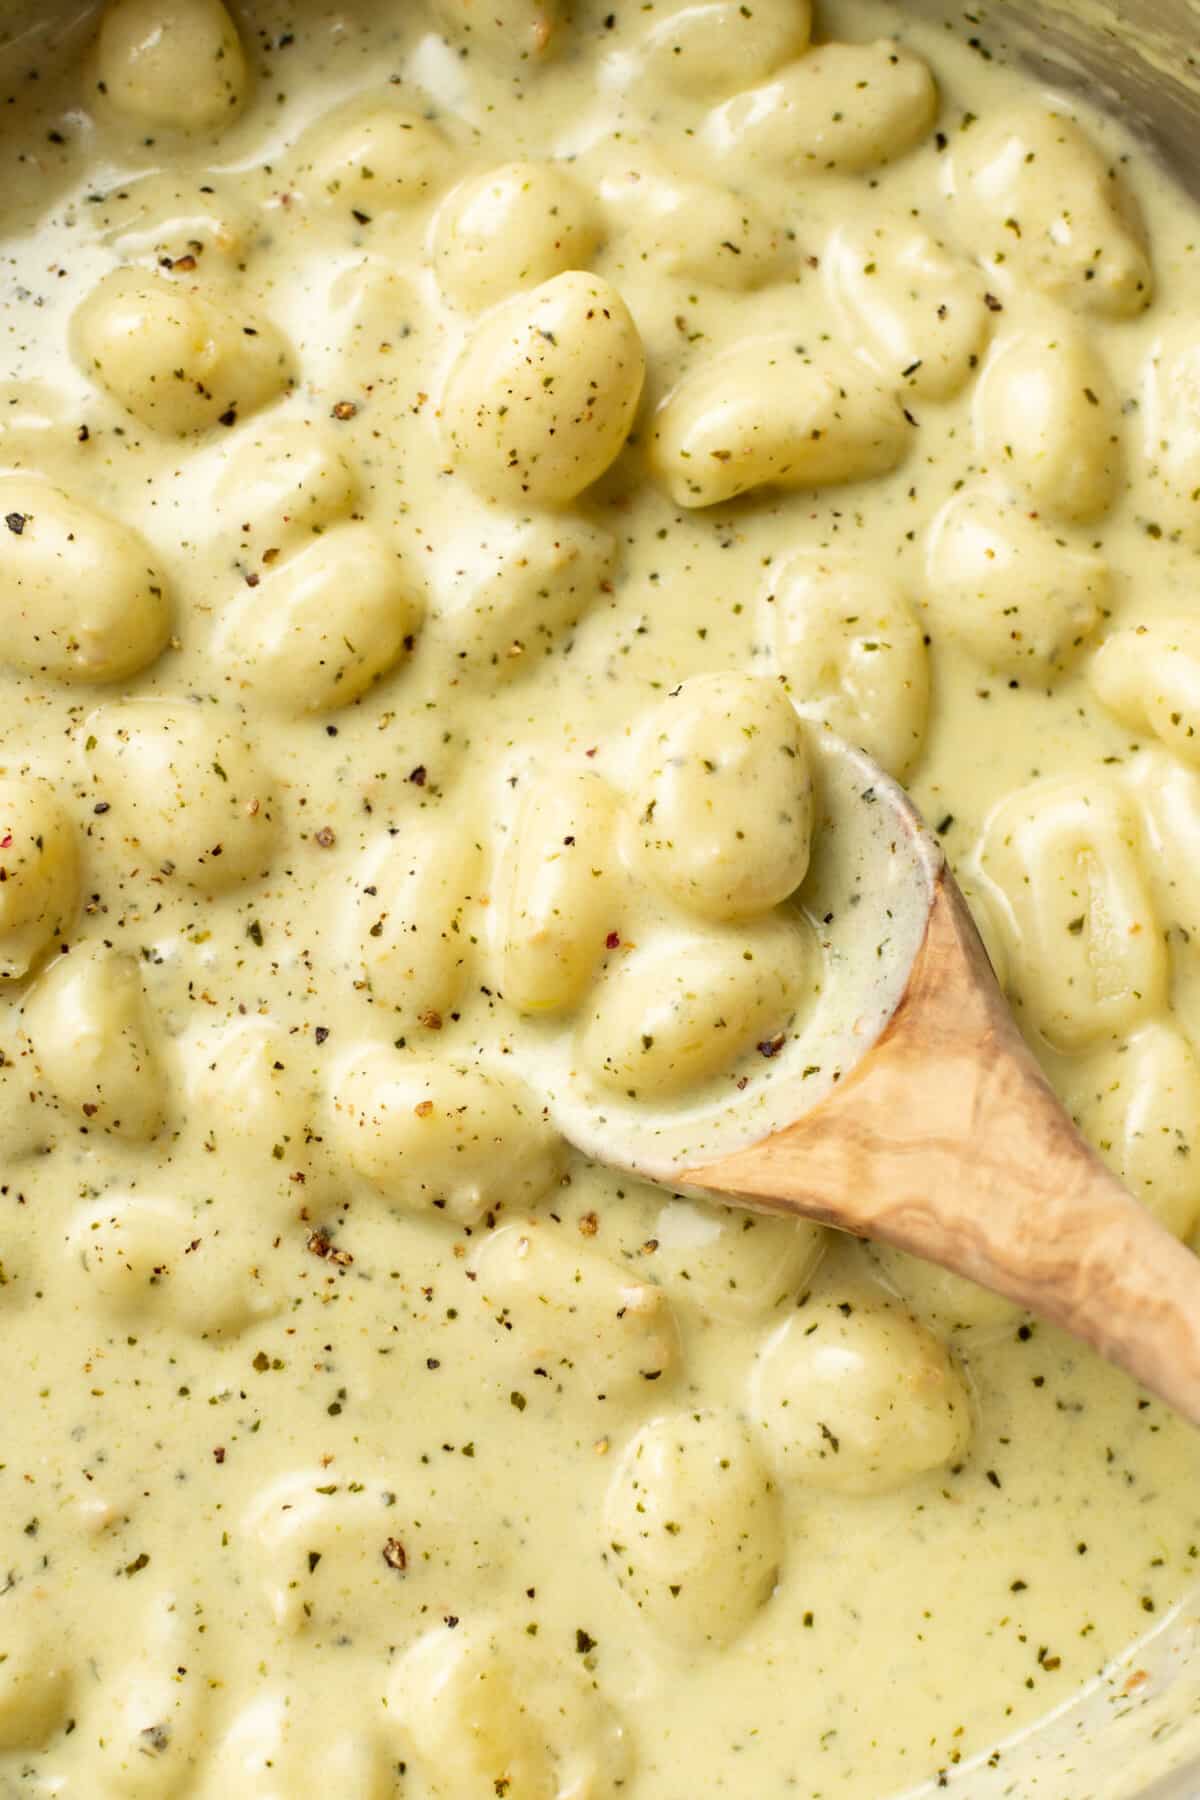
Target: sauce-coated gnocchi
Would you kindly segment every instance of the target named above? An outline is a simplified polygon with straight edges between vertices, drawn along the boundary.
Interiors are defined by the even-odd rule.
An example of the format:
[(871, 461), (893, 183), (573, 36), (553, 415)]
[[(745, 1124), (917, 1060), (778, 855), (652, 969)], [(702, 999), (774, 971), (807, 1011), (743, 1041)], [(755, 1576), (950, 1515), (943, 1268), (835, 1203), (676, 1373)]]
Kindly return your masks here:
[[(1200, 636), (1191, 621), (1200, 530), (1196, 210), (1116, 125), (1013, 64), (999, 7), (906, 7), (890, 0), (12, 0), (5, 13), (4, 375), (0, 385), (0, 1768), (1, 1800), (924, 1800), (1132, 1798), (1133, 1733), (1171, 1760), (1195, 1737), (1184, 1659), (1200, 1532), (1200, 1444), (1159, 1403), (1010, 1302), (898, 1250), (650, 1182), (672, 1145), (708, 1150), (836, 1085), (876, 1024), (845, 1006), (852, 958), (892, 979), (905, 908), (847, 874), (877, 778), (839, 800), (830, 732), (904, 782), (946, 849), (1031, 1048), (1098, 1154), (1177, 1238), (1200, 1249)], [(622, 1174), (572, 1146), (628, 1136), (638, 1151)], [(1074, 1704), (1106, 1714), (1099, 1774)], [(1026, 1735), (1059, 1714), (1044, 1754)]]

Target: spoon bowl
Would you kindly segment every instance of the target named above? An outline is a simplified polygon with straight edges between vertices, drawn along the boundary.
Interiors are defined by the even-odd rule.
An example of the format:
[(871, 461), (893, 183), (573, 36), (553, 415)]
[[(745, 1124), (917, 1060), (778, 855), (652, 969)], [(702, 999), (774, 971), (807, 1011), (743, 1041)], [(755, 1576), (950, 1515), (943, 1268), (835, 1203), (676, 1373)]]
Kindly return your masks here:
[(972, 919), (934, 835), (898, 785), (867, 757), (828, 731), (811, 727), (810, 740), (818, 799), (814, 860), (798, 899), (822, 946), (822, 979), (815, 1001), (753, 1081), (665, 1114), (597, 1090), (576, 1067), (569, 1039), (542, 1048), (543, 1082), (557, 1125), (586, 1155), (679, 1192), (748, 1208), (803, 1217), (899, 1247), (952, 1270), (1069, 1330), (1200, 1425), (1200, 1259), (1173, 1237), (1113, 1176), (1081, 1136), (1052, 1090), (1012, 1018)]

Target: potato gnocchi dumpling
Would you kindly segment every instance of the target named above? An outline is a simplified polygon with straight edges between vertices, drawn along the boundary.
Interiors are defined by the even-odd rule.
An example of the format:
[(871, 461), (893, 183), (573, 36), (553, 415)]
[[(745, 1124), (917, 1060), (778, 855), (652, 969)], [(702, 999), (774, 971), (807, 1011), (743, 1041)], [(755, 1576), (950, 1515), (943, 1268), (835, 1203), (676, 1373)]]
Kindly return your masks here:
[(866, 365), (845, 351), (827, 347), (810, 354), (793, 335), (749, 339), (684, 377), (654, 416), (650, 459), (675, 504), (691, 508), (713, 506), (762, 486), (798, 489), (865, 481), (894, 469), (909, 451), (912, 429), (895, 395), (879, 383)]
[(0, 1615), (0, 1752), (41, 1750), (67, 1722), (75, 1693), (76, 1677), (68, 1653), (69, 1635), (47, 1598), (29, 1586), (6, 1595)]
[(564, 26), (563, 8), (559, 0), (494, 0), (482, 5), (479, 0), (433, 0), (434, 10), (452, 39), (461, 39), (469, 54), (479, 52), (487, 60), (501, 64), (539, 62), (557, 48)]
[(609, 591), (616, 546), (612, 534), (583, 518), (559, 513), (517, 517), (503, 513), (489, 517), (479, 537), (458, 536), (435, 576), (430, 634), (454, 659), (456, 667), (495, 684), (536, 671), (604, 591)]
[(141, 1640), (131, 1656), (123, 1659), (92, 1701), (95, 1712), (85, 1725), (94, 1725), (97, 1740), (93, 1790), (98, 1800), (169, 1800), (191, 1791), (202, 1760), (195, 1752), (213, 1689), (194, 1665), (201, 1643), (183, 1622), (188, 1603), (164, 1593), (141, 1622)]
[(605, 1506), (606, 1559), (620, 1584), (658, 1635), (686, 1649), (720, 1648), (739, 1636), (773, 1593), (784, 1551), (776, 1490), (744, 1425), (730, 1413), (702, 1411), (666, 1415), (644, 1426), (628, 1445), (608, 1490)]
[(922, 632), (898, 583), (869, 571), (858, 556), (835, 552), (802, 552), (769, 573), (761, 613), (774, 664), (784, 678), (790, 702), (802, 716), (828, 727), (866, 752), (896, 778), (902, 778), (920, 756), (925, 737), (929, 702), (928, 658)]
[(523, 1220), (491, 1232), (476, 1249), (471, 1264), (480, 1299), (500, 1330), (503, 1355), (527, 1372), (549, 1369), (555, 1382), (576, 1387), (581, 1383), (598, 1400), (624, 1404), (661, 1390), (653, 1385), (674, 1375), (680, 1358), (678, 1334), (669, 1299), (660, 1288), (638, 1279), (637, 1272), (578, 1245), (560, 1227)]
[(141, 423), (166, 435), (185, 436), (218, 426), (230, 427), (271, 403), (294, 384), (293, 351), (275, 326), (240, 304), (235, 293), (219, 295), (175, 279), (126, 266), (103, 276), (79, 306), (72, 322), (72, 338), (77, 362)]
[(377, 97), (357, 96), (319, 121), (297, 146), (294, 184), (310, 203), (348, 215), (362, 215), (362, 222), (424, 201), (450, 173), (451, 148), (439, 127), (385, 94)]
[(296, 1224), (305, 1201), (320, 1202), (326, 1150), (320, 1127), (320, 1103), (314, 1057), (306, 1041), (268, 1018), (245, 1018), (193, 1043), (188, 1061), (187, 1098), (192, 1115), (199, 1124), (207, 1154), (220, 1157), (237, 1178), (229, 1185), (248, 1214), (274, 1227)]
[(107, 0), (95, 52), (100, 90), (113, 111), (140, 129), (209, 133), (223, 128), (239, 111), (250, 83), (246, 59), (235, 23), (221, 0)]
[(727, 1072), (758, 1042), (772, 1055), (806, 996), (810, 985), (810, 940), (800, 919), (787, 916), (769, 916), (758, 921), (699, 934), (664, 936), (615, 959), (590, 995), (582, 1015), (577, 1051), (583, 1068), (594, 1081), (630, 1098), (650, 1100), (678, 1094)]
[(1200, 1224), (1200, 1166), (1195, 1158), (1200, 1137), (1200, 1066), (1188, 1040), (1174, 1025), (1152, 1021), (1124, 1042), (1097, 1052), (1065, 1073), (1068, 1103), (1081, 1130), (1115, 1174), (1176, 1237), (1188, 1240)]
[(1128, 1033), (1163, 1010), (1167, 995), (1166, 951), (1145, 878), (1145, 846), (1134, 806), (1111, 778), (1103, 774), (1092, 777), (1047, 778), (1007, 797), (989, 815), (978, 851), (979, 868), (992, 891), (1012, 952), (1016, 991), (1029, 1023), (1057, 1049), (1078, 1052), (1114, 1034)]
[(623, 231), (627, 235), (615, 253), (621, 268), (635, 274), (647, 264), (679, 279), (734, 291), (748, 291), (794, 274), (799, 260), (794, 233), (748, 195), (702, 181), (689, 181), (640, 161), (635, 169), (620, 168), (601, 183), (600, 192), (614, 236)]
[(158, 1325), (205, 1338), (235, 1336), (276, 1309), (277, 1302), (263, 1284), (254, 1252), (226, 1233), (206, 1210), (172, 1197), (132, 1191), (126, 1194), (111, 1193), (77, 1208), (65, 1239), (66, 1263), (79, 1301), (122, 1327)]
[(0, 777), (0, 982), (20, 980), (38, 963), (55, 939), (67, 931), (77, 906), (79, 881), (78, 851), (75, 829), (48, 782), (34, 777)]
[(531, 288), (565, 272), (589, 267), (601, 240), (600, 223), (593, 202), (575, 178), (554, 162), (511, 162), (465, 181), (446, 198), (433, 225), (432, 250), (435, 270), (443, 292), (454, 303), (472, 310), (488, 306), (519, 290)]
[(385, 1197), (406, 1210), (437, 1209), (457, 1224), (474, 1225), (487, 1213), (534, 1203), (559, 1179), (566, 1146), (548, 1123), (540, 1102), (522, 1082), (501, 1072), (444, 1061), (420, 1061), (390, 1049), (376, 1048), (352, 1059), (339, 1073), (333, 1089), (332, 1142), (352, 1168)]
[(301, 1707), (289, 1691), (269, 1688), (241, 1707), (215, 1748), (195, 1791), (197, 1800), (262, 1800), (301, 1800), (313, 1793), (339, 1796), (339, 1800), (394, 1800), (395, 1759), (379, 1736), (368, 1729), (365, 1718), (352, 1714), (349, 1720), (331, 1721), (324, 1708)]
[(439, 1031), (462, 994), (476, 953), (471, 902), (480, 896), (481, 845), (458, 820), (421, 820), (410, 830), (386, 838), (365, 860), (354, 905), (355, 937), (371, 996), (376, 1004), (392, 1010), (407, 1027)]
[(780, 1474), (797, 1483), (846, 1494), (879, 1494), (899, 1489), (926, 1472), (960, 1462), (967, 1455), (972, 1429), (970, 1398), (962, 1373), (943, 1343), (904, 1309), (866, 1291), (850, 1290), (841, 1301), (830, 1295), (809, 1302), (777, 1329), (761, 1347), (750, 1378), (750, 1413)]
[(350, 516), (362, 498), (359, 478), (330, 430), (302, 417), (268, 418), (237, 434), (228, 446), (222, 446), (222, 469), (215, 482), (214, 496), (219, 514), (230, 530), (249, 537), (256, 569), (274, 566), (281, 555), (304, 546), (330, 526)]
[(872, 1244), (871, 1254), (887, 1283), (915, 1313), (932, 1322), (941, 1331), (980, 1329), (987, 1330), (1009, 1326), (1020, 1319), (1021, 1311), (1014, 1303), (949, 1270), (886, 1244)]
[(826, 1230), (813, 1222), (752, 1213), (738, 1209), (673, 1198), (659, 1211), (653, 1225), (654, 1272), (674, 1296), (691, 1302), (706, 1317), (738, 1321), (768, 1313), (798, 1295), (822, 1261), (829, 1240)]
[(813, 785), (806, 743), (796, 713), (778, 683), (736, 673), (695, 676), (681, 683), (643, 722), (634, 748), (638, 774), (630, 794), (625, 836), (627, 853), (636, 872), (689, 912), (717, 921), (749, 918), (770, 910), (797, 890), (808, 869), (813, 821)]
[(668, 8), (665, 16), (653, 16), (635, 56), (647, 92), (671, 89), (693, 98), (714, 99), (769, 76), (784, 63), (804, 55), (808, 47), (812, 23), (810, 0), (757, 0), (753, 7), (736, 0), (694, 0)]
[(466, 1800), (466, 1796), (512, 1795), (512, 1800), (613, 1800), (626, 1791), (633, 1759), (626, 1732), (595, 1681), (522, 1631), (489, 1616), (476, 1614), (429, 1629), (400, 1659), (388, 1687), (387, 1705), (402, 1745), (419, 1770), (428, 1800)]
[(645, 359), (636, 326), (621, 295), (598, 275), (568, 271), (504, 303), (480, 321), (448, 379), (442, 407), (443, 428), (454, 460), (487, 498), (552, 506), (572, 500), (604, 474), (622, 450), (634, 422), (644, 377)]
[(46, 482), (20, 475), (0, 479), (0, 514), (7, 527), (4, 558), (0, 570), (0, 658), (22, 671), (68, 682), (105, 683), (126, 679), (157, 659), (167, 642), (172, 617), (165, 582), (148, 544), (133, 529), (83, 504)]
[(368, 524), (346, 523), (329, 529), (307, 548), (274, 569), (254, 587), (244, 587), (222, 617), (212, 647), (238, 689), (253, 689), (268, 707), (294, 713), (333, 711), (356, 701), (412, 648), (423, 617), (423, 604), (399, 555)]
[(873, 362), (887, 378), (924, 398), (944, 402), (959, 393), (974, 373), (989, 337), (992, 317), (985, 299), (984, 282), (977, 268), (922, 231), (875, 224), (839, 227), (828, 244), (821, 262), (833, 305), (860, 325)]
[[(287, 1635), (352, 1634), (370, 1639), (399, 1630), (410, 1634), (448, 1587), (453, 1591), (479, 1575), (486, 1553), (449, 1509), (429, 1514), (408, 1504), (400, 1471), (386, 1465), (379, 1474), (356, 1468), (331, 1472), (328, 1464), (289, 1470), (255, 1492), (241, 1519), (239, 1537), (271, 1620)], [(373, 1612), (379, 1623), (374, 1632), (368, 1622)]]
[(757, 168), (804, 177), (820, 173), (854, 174), (897, 160), (913, 148), (931, 131), (938, 112), (938, 91), (928, 64), (891, 40), (865, 44), (825, 43), (781, 70), (769, 84), (736, 94), (713, 112), (708, 122), (705, 141), (719, 160), (732, 160), (749, 175)]
[(1119, 406), (1107, 370), (1087, 335), (1064, 320), (1039, 329), (1021, 332), (1000, 342), (984, 373), (977, 395), (975, 417), (978, 444), (992, 474), (1023, 491), (1041, 512), (1071, 520), (1089, 520), (1109, 510), (1122, 476), (1122, 445)]
[(1200, 621), (1188, 617), (1165, 618), (1114, 633), (1105, 640), (1091, 663), (1089, 676), (1093, 692), (1105, 707), (1133, 730), (1153, 732), (1173, 753), (1192, 766), (1200, 763)]
[(1146, 363), (1142, 400), (1144, 454), (1153, 486), (1147, 505), (1158, 528), (1179, 533), (1187, 545), (1200, 548), (1200, 338), (1190, 326), (1168, 332), (1156, 341)]
[(89, 1128), (136, 1140), (152, 1139), (161, 1131), (166, 1118), (167, 1078), (160, 1053), (153, 1045), (152, 1015), (146, 1001), (138, 965), (132, 957), (94, 942), (76, 946), (41, 975), (24, 1004), (24, 1027), (39, 1066), (61, 1104), (84, 1118)]
[(205, 893), (218, 893), (264, 874), (270, 863), (278, 837), (274, 784), (246, 736), (239, 714), (201, 701), (148, 698), (125, 701), (100, 708), (87, 721), (82, 749), (93, 790), (106, 809), (101, 834), (183, 883)]
[(950, 500), (934, 519), (926, 543), (926, 588), (922, 598), (934, 637), (943, 632), (959, 641), (985, 667), (998, 673), (1050, 682), (1061, 676), (1076, 660), (1110, 603), (1110, 577), (1106, 560), (1095, 551), (1075, 546), (1025, 511), (985, 489), (966, 490)]
[(498, 946), (501, 989), (508, 1003), (524, 1013), (558, 1012), (578, 1003), (589, 985), (609, 938), (621, 923), (623, 895), (616, 860), (617, 795), (603, 778), (588, 771), (565, 771), (529, 785), (521, 804), (506, 864)]
[(1030, 285), (1080, 312), (1109, 319), (1129, 319), (1143, 311), (1153, 297), (1154, 281), (1140, 218), (1116, 166), (1070, 116), (1037, 105), (999, 113), (960, 135), (952, 162), (953, 221), (961, 241), (1008, 293)]

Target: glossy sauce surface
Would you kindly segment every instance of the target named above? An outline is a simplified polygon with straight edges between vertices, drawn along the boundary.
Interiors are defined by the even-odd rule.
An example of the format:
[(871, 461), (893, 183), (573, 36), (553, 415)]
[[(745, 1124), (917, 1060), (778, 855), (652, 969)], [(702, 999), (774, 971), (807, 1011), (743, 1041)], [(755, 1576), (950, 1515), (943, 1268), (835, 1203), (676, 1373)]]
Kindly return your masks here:
[(5, 383), (0, 393), (0, 1321), (7, 1389), (0, 1469), (0, 1790), (4, 1795), (688, 1800), (704, 1794), (866, 1800), (1020, 1767), (1011, 1739), (1097, 1680), (1119, 1710), (1138, 1695), (1138, 1640), (1193, 1594), (1200, 1524), (1195, 1436), (1078, 1347), (952, 1277), (807, 1227), (707, 1208), (610, 1173), (567, 1149), (549, 1068), (634, 1115), (688, 1129), (783, 1068), (836, 973), (813, 883), (829, 832), (811, 736), (830, 725), (910, 785), (967, 888), (1023, 1024), (1092, 1141), (1183, 1239), (1200, 1223), (1200, 1077), (1191, 1043), (1200, 953), (1200, 641), (1189, 617), (1200, 532), (1200, 336), (1193, 318), (1196, 213), (1139, 151), (961, 39), (872, 0), (642, 7), (258, 4), (231, 15), (215, 0), (122, 0), (17, 34), (4, 51)]

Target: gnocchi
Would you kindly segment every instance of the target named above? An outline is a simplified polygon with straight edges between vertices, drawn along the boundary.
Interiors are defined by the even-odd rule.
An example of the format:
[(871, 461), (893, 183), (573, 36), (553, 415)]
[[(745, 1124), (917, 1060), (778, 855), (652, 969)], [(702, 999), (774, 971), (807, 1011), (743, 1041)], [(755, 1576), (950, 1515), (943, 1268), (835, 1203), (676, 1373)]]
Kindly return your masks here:
[(1108, 609), (1111, 583), (1107, 565), (1100, 553), (1072, 545), (1038, 520), (985, 489), (966, 490), (948, 502), (932, 523), (926, 546), (927, 585), (923, 600), (932, 629), (957, 639), (986, 669), (1051, 682), (1071, 667)]
[(822, 258), (827, 286), (836, 309), (859, 324), (873, 361), (887, 379), (933, 401), (947, 401), (963, 389), (976, 371), (990, 335), (991, 318), (980, 273), (974, 266), (922, 231), (842, 226), (833, 235)]
[(512, 1793), (514, 1800), (614, 1800), (627, 1787), (633, 1757), (625, 1729), (593, 1683), (539, 1650), (528, 1636), (515, 1634), (498, 1620), (477, 1613), (473, 1618), (437, 1626), (423, 1635), (402, 1657), (389, 1684), (388, 1705), (400, 1735), (422, 1772), (430, 1800), (456, 1800), (468, 1794)]
[(1144, 450), (1151, 482), (1152, 522), (1160, 529), (1179, 534), (1187, 545), (1200, 547), (1200, 341), (1191, 329), (1185, 328), (1163, 334), (1154, 344), (1145, 367), (1142, 400)]
[(667, 1415), (644, 1426), (627, 1447), (607, 1493), (604, 1520), (613, 1572), (653, 1630), (669, 1641), (690, 1648), (723, 1646), (739, 1635), (769, 1598), (775, 1586), (783, 1550), (777, 1495), (745, 1428), (733, 1415), (710, 1411)]
[(214, 495), (219, 513), (239, 535), (247, 524), (251, 540), (257, 539), (255, 560), (263, 567), (272, 567), (281, 555), (299, 550), (357, 509), (361, 493), (360, 480), (330, 431), (306, 421), (270, 419), (236, 435), (228, 447), (222, 446), (222, 466), (215, 483)]
[(162, 1129), (166, 1118), (167, 1082), (161, 1056), (153, 1046), (151, 1021), (137, 964), (132, 958), (94, 943), (77, 947), (53, 964), (35, 985), (24, 1005), (24, 1028), (32, 1042), (37, 1062), (60, 1102), (87, 1121), (90, 1127), (135, 1140), (153, 1139)]
[(794, 710), (777, 684), (737, 674), (694, 677), (684, 682), (644, 721), (635, 755), (640, 774), (631, 792), (626, 834), (627, 851), (636, 870), (686, 910), (717, 922), (751, 917), (768, 911), (795, 892), (807, 872), (813, 823), (813, 786), (806, 745)]
[(1104, 706), (1133, 730), (1149, 730), (1184, 761), (1192, 765), (1200, 764), (1200, 637), (1196, 620), (1180, 617), (1118, 631), (1106, 639), (1094, 657), (1089, 672), (1092, 689)]
[(769, 84), (734, 95), (713, 112), (708, 123), (707, 140), (718, 161), (733, 160), (748, 172), (760, 166), (800, 176), (818, 173), (856, 173), (894, 161), (916, 146), (932, 128), (939, 108), (936, 85), (927, 63), (890, 40), (870, 44), (826, 43), (782, 69)]
[(1026, 107), (1002, 114), (961, 136), (952, 164), (954, 219), (963, 244), (1008, 291), (1017, 292), (1025, 283), (1083, 313), (1111, 319), (1128, 319), (1142, 312), (1153, 298), (1154, 282), (1140, 218), (1118, 171), (1071, 116), (1043, 107)]
[(617, 171), (601, 184), (600, 192), (615, 235), (623, 231), (629, 235), (621, 246), (621, 266), (634, 273), (646, 263), (668, 275), (736, 292), (750, 291), (796, 274), (795, 234), (745, 194), (699, 181), (685, 181), (667, 170), (639, 165), (636, 169)]
[(775, 1310), (801, 1291), (820, 1265), (829, 1239), (825, 1229), (809, 1221), (751, 1213), (727, 1207), (673, 1198), (663, 1205), (653, 1222), (654, 1266), (659, 1277), (678, 1300), (687, 1300), (706, 1317), (731, 1320), (751, 1319)]
[(237, 687), (254, 689), (271, 707), (293, 712), (326, 712), (353, 704), (412, 650), (424, 611), (398, 555), (367, 524), (347, 523), (330, 528), (311, 545), (270, 572), (260, 585), (245, 588), (223, 615), (213, 646)]
[(843, 1302), (823, 1296), (794, 1313), (765, 1341), (754, 1364), (749, 1391), (751, 1415), (779, 1472), (796, 1482), (839, 1493), (872, 1494), (890, 1492), (933, 1470), (962, 1461), (968, 1450), (972, 1428), (970, 1400), (962, 1374), (943, 1344), (905, 1310), (871, 1294), (857, 1292)]
[(808, 48), (812, 22), (810, 0), (768, 0), (751, 8), (732, 0), (689, 0), (650, 22), (635, 56), (643, 79), (653, 90), (673, 89), (689, 96), (712, 99), (728, 93), (739, 85), (763, 80), (785, 63), (802, 56)]
[(78, 900), (79, 870), (76, 831), (49, 783), (38, 778), (0, 777), (0, 981), (17, 981), (26, 977), (71, 923)]
[(231, 121), (244, 102), (249, 83), (247, 62), (237, 28), (222, 0), (108, 0), (101, 21), (96, 54), (100, 91), (116, 113), (141, 129), (212, 133)]
[(928, 658), (923, 635), (899, 583), (867, 574), (858, 558), (849, 554), (808, 552), (790, 558), (768, 576), (761, 612), (772, 661), (783, 677), (790, 700), (802, 716), (828, 727), (863, 749), (895, 777), (902, 778), (919, 758), (925, 737), (929, 705)]
[(571, 501), (600, 478), (619, 455), (632, 428), (644, 380), (644, 352), (632, 317), (620, 294), (599, 276), (568, 271), (502, 304), (481, 321), (449, 376), (442, 406), (443, 427), (453, 458), (488, 498), (550, 506)]
[(1011, 947), (1016, 994), (1031, 1025), (1055, 1047), (1069, 1052), (1084, 1049), (1111, 1035), (1130, 1032), (1162, 1010), (1166, 999), (1166, 952), (1145, 879), (1141, 827), (1131, 803), (1111, 779), (1048, 778), (1007, 798), (989, 815), (979, 849), (979, 865)]
[(84, 1203), (76, 1211), (66, 1238), (67, 1263), (80, 1301), (116, 1325), (143, 1327), (155, 1323), (207, 1338), (233, 1337), (274, 1311), (277, 1302), (265, 1286), (251, 1254), (239, 1255), (231, 1243), (222, 1243), (221, 1227), (176, 1198), (131, 1191)]
[(745, 341), (689, 375), (669, 394), (654, 417), (650, 446), (651, 461), (675, 504), (691, 508), (712, 506), (765, 485), (792, 489), (862, 482), (896, 468), (908, 451), (911, 428), (894, 394), (881, 385), (863, 364), (846, 352), (828, 349), (809, 355), (794, 337), (773, 336)]
[(342, 1071), (333, 1090), (333, 1141), (354, 1170), (387, 1199), (406, 1209), (436, 1208), (457, 1224), (474, 1225), (489, 1212), (534, 1203), (544, 1195), (561, 1174), (564, 1148), (531, 1092), (516, 1079), (478, 1067), (459, 1066), (447, 1061), (419, 1061), (387, 1049), (374, 1049), (351, 1061)]
[(1112, 384), (1102, 361), (1084, 333), (1058, 321), (1044, 330), (1022, 332), (999, 343), (979, 386), (976, 409), (976, 432), (979, 446), (993, 473), (1025, 493), (1041, 512), (1069, 520), (1089, 520), (1105, 512), (1112, 504), (1123, 469), (1119, 412)]
[(463, 672), (500, 684), (539, 667), (610, 586), (609, 576), (616, 556), (613, 535), (586, 519), (566, 514), (488, 517), (482, 537), (457, 539), (433, 578), (431, 636)]
[(103, 276), (77, 309), (71, 325), (77, 361), (140, 423), (166, 435), (187, 436), (221, 425), (228, 428), (270, 404), (290, 388), (294, 381), (292, 351), (276, 327), (239, 306), (232, 294), (222, 298), (179, 280), (127, 266)]
[(1080, 1128), (1110, 1168), (1172, 1233), (1183, 1240), (1190, 1238), (1200, 1224), (1200, 1177), (1193, 1157), (1200, 1124), (1200, 1067), (1188, 1039), (1172, 1025), (1152, 1021), (1119, 1046), (1100, 1049), (1067, 1075), (1069, 1101)]
[(425, 200), (445, 176), (451, 151), (440, 129), (425, 118), (383, 96), (376, 99), (355, 98), (317, 122), (297, 148), (296, 186), (311, 204), (358, 216), (367, 224), (375, 215), (389, 213)]
[(599, 221), (587, 195), (570, 173), (554, 163), (513, 162), (465, 181), (446, 198), (435, 220), (432, 243), (434, 265), (442, 289), (453, 302), (470, 310), (492, 305), (519, 290), (534, 287), (568, 271), (589, 267), (601, 240)]
[(66, 1654), (68, 1641), (60, 1623), (45, 1600), (26, 1595), (7, 1600), (0, 1618), (0, 1751), (28, 1751), (41, 1749), (66, 1724), (75, 1690), (75, 1673)]
[(481, 856), (480, 844), (456, 824), (439, 822), (412, 835), (386, 839), (367, 859), (355, 904), (357, 943), (374, 1002), (392, 1009), (405, 1025), (438, 1031), (461, 995), (473, 960), (475, 938), (470, 911), (473, 890), (477, 895)]
[(706, 935), (666, 936), (650, 946), (634, 950), (604, 974), (584, 1005), (577, 1055), (593, 1082), (633, 1099), (650, 1100), (697, 1088), (730, 1070), (758, 1042), (774, 1052), (805, 999), (809, 973), (808, 939), (798, 918), (771, 917), (734, 928), (711, 928)]
[(317, 1074), (303, 1047), (290, 1032), (268, 1019), (242, 1019), (213, 1035), (200, 1037), (192, 1046), (187, 1062), (187, 1099), (194, 1117), (201, 1122), (205, 1153), (220, 1156), (237, 1175), (243, 1205), (252, 1198), (254, 1213), (275, 1226), (293, 1225), (300, 1217), (303, 1197), (319, 1204), (325, 1188), (325, 1145), (321, 1130)]
[(151, 860), (158, 870), (204, 893), (218, 893), (261, 875), (269, 865), (278, 835), (273, 783), (246, 737), (238, 714), (197, 701), (135, 699), (101, 707), (88, 719), (82, 752), (92, 788), (103, 795), (105, 837), (111, 823), (118, 834), (113, 843)]
[(15, 668), (67, 682), (110, 683), (127, 678), (154, 662), (166, 646), (172, 622), (165, 580), (148, 545), (133, 529), (80, 503), (47, 482), (18, 476), (0, 478), (0, 512), (7, 525), (7, 550), (0, 578), (0, 656)]
[(618, 798), (602, 777), (581, 770), (536, 782), (527, 792), (516, 824), (503, 909), (499, 961), (502, 991), (510, 1004), (527, 1013), (556, 1012), (581, 1000), (611, 935), (620, 921), (620, 884), (614, 869)]
[(575, 1248), (552, 1225), (530, 1221), (504, 1225), (482, 1240), (470, 1264), (482, 1304), (489, 1309), (502, 1336), (504, 1354), (526, 1370), (548, 1369), (558, 1383), (586, 1387), (597, 1400), (620, 1404), (659, 1389), (650, 1386), (674, 1375), (679, 1361), (678, 1333), (670, 1303), (661, 1289), (638, 1279), (635, 1273), (591, 1251)]

